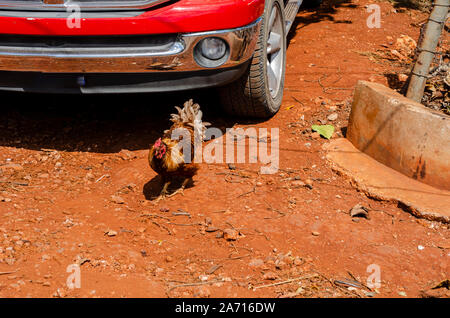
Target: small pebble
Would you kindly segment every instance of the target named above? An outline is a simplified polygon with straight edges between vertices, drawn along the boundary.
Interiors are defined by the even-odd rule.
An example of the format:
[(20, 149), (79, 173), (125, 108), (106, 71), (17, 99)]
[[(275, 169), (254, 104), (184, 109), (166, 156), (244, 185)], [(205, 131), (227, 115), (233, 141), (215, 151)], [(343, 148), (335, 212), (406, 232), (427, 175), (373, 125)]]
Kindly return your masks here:
[(269, 272), (271, 271), (267, 272), (263, 275), (263, 279), (266, 280), (275, 280), (279, 277), (273, 272)]
[(124, 204), (125, 200), (124, 202), (124, 199), (119, 196), (113, 195), (111, 196), (111, 200), (113, 203), (120, 204)]
[(209, 278), (209, 276), (207, 275), (200, 275), (199, 278), (202, 282), (203, 280), (203, 282), (208, 280)]
[(110, 237), (116, 236), (117, 234), (117, 232), (112, 230), (110, 230), (106, 232), (106, 235)]
[(233, 229), (226, 229), (222, 232), (224, 233), (224, 238), (228, 241), (233, 241), (237, 240), (239, 236), (239, 232)]
[(337, 113), (333, 113), (331, 114), (326, 118), (330, 121), (333, 121), (337, 119), (338, 118), (338, 114)]
[(314, 188), (313, 187), (313, 181), (310, 179), (306, 179), (305, 182), (305, 186), (310, 189)]

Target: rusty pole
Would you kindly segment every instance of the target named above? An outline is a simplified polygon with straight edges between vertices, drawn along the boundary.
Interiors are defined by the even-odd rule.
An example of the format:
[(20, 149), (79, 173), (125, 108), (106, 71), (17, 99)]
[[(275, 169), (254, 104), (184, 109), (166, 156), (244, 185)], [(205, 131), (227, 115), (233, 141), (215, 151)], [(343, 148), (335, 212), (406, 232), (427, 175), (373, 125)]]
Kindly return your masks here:
[(420, 103), (424, 93), (425, 86), (429, 73), (429, 68), (434, 57), (436, 48), (449, 10), (450, 0), (435, 0), (434, 6), (429, 18), (424, 34), (424, 37), (420, 47), (418, 49), (419, 54), (411, 75), (411, 79), (409, 85), (406, 97)]

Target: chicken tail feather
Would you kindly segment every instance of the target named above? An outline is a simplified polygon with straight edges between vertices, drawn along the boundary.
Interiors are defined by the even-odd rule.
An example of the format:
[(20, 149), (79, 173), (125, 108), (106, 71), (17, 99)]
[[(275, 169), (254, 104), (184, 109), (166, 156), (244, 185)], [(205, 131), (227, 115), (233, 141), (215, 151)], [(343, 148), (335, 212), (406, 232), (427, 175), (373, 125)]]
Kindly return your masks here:
[(200, 105), (196, 103), (194, 105), (193, 98), (184, 103), (184, 107), (182, 109), (176, 105), (175, 107), (178, 112), (177, 114), (171, 114), (171, 120), (172, 122), (190, 126), (193, 127), (197, 134), (203, 141), (205, 138), (205, 134), (207, 127), (211, 125), (210, 123), (202, 121), (202, 112), (200, 109)]

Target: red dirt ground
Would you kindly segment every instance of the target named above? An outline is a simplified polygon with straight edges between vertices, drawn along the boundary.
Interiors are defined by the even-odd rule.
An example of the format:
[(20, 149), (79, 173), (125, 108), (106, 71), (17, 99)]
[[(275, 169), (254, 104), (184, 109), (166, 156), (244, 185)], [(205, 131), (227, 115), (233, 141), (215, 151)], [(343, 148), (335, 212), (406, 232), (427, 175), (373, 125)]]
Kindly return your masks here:
[[(386, 72), (393, 72), (388, 64), (373, 61), (360, 52), (373, 52), (404, 34), (418, 39), (418, 24), (426, 18), (425, 14), (407, 9), (396, 11), (388, 2), (376, 2), (382, 6), (382, 29), (368, 29), (366, 24), (368, 0), (353, 0), (336, 6), (334, 10), (302, 11), (298, 15), (288, 50), (286, 88), (282, 109), (273, 119), (261, 123), (222, 117), (214, 90), (174, 94), (107, 96), (69, 96), (2, 94), (1, 99), (15, 101), (2, 104), (0, 147), (0, 174), (0, 297), (392, 297), (449, 296), (446, 289), (429, 289), (449, 277), (450, 237), (448, 225), (416, 219), (393, 203), (375, 201), (358, 192), (345, 177), (337, 175), (327, 164), (321, 146), (328, 141), (311, 134), (310, 126), (327, 120), (329, 114), (336, 112), (339, 118), (331, 123), (337, 127), (336, 137), (347, 124), (353, 88), (357, 80), (370, 80), (387, 84)], [(191, 98), (200, 102), (207, 120), (217, 127), (280, 127), (280, 172), (272, 175), (259, 175), (259, 165), (237, 164), (233, 171), (225, 164), (202, 164), (193, 186), (185, 190), (185, 196), (178, 195), (154, 205), (150, 199), (159, 190), (159, 179), (149, 167), (147, 161), (148, 146), (169, 126), (168, 118), (174, 107)], [(381, 286), (372, 294), (364, 287), (354, 289), (335, 285), (334, 281), (353, 277), (365, 285), (370, 273), (366, 270), (373, 263), (381, 269)], [(81, 288), (69, 289), (66, 284), (68, 266), (75, 263), (81, 264)], [(370, 209), (370, 219), (352, 220), (348, 212), (357, 202)], [(227, 241), (220, 235), (222, 230), (235, 228), (241, 233), (236, 241)], [(310, 188), (304, 186), (304, 181), (313, 183)], [(123, 202), (111, 198), (118, 195)], [(279, 282), (276, 286), (262, 286)]]

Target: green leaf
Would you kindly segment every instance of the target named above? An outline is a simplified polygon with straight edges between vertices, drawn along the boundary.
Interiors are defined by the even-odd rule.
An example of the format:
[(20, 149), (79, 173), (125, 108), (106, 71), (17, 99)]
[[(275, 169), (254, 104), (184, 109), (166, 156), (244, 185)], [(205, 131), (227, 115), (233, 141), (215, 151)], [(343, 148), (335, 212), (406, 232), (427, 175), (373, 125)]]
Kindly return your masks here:
[(335, 129), (333, 125), (312, 125), (312, 130), (317, 132), (322, 136), (327, 139), (329, 139), (331, 138), (333, 134)]

